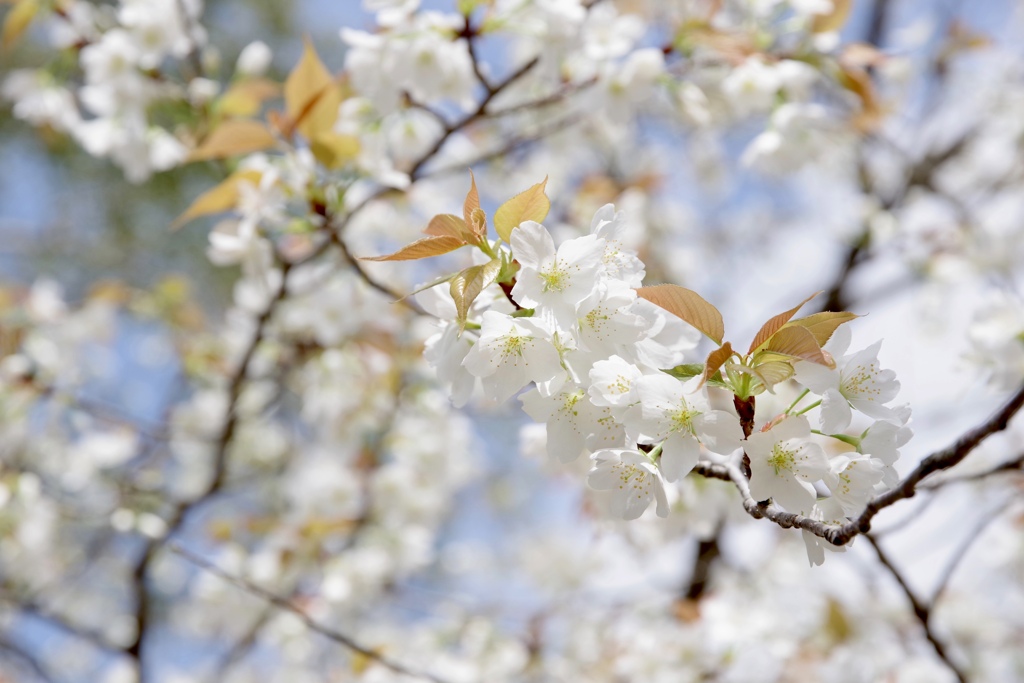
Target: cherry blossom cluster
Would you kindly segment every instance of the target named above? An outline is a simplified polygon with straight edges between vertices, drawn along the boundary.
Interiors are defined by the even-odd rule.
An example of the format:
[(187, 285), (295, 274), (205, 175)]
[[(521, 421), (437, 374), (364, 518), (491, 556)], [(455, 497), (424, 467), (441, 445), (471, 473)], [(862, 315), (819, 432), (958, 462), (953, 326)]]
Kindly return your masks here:
[[(478, 297), (466, 317), (459, 318), (455, 300), (436, 286), (418, 295), (424, 306), (444, 321), (440, 332), (428, 340), (425, 355), (461, 406), (478, 387), (490, 401), (501, 402), (532, 385), (520, 398), (527, 414), (547, 425), (547, 451), (553, 459), (568, 463), (586, 453), (594, 463), (587, 480), (592, 488), (606, 491), (613, 515), (636, 519), (654, 502), (659, 517), (670, 513), (666, 487), (686, 476), (699, 462), (748, 464), (750, 493), (757, 500), (771, 500), (786, 510), (836, 524), (860, 512), (870, 498), (896, 484), (895, 461), (910, 435), (908, 406), (890, 406), (900, 388), (894, 372), (882, 368), (877, 357), (881, 342), (849, 354), (849, 328), (835, 323), (819, 358), (782, 346), (765, 345), (788, 370), (779, 382), (767, 380), (768, 366), (737, 364), (727, 342), (727, 357), (698, 368), (684, 363), (699, 341), (701, 331), (652, 301), (641, 286), (645, 265), (621, 243), (624, 216), (608, 204), (595, 214), (589, 234), (557, 244), (545, 225), (527, 219), (512, 229), (507, 247), (499, 242), (485, 249), (501, 251), (500, 261), (517, 265), (513, 281), (493, 286), (491, 295)], [(745, 425), (727, 400), (729, 390), (753, 409), (752, 376), (763, 390), (781, 390), (791, 374), (799, 394), (787, 410), (757, 425)], [(808, 535), (813, 560), (820, 565), (823, 545)], [(771, 332), (781, 331), (796, 309)]]
[[(742, 10), (725, 8), (706, 16), (702, 8), (652, 7), (626, 12), (611, 3), (559, 2), (454, 3), (453, 11), (423, 10), (418, 2), (363, 2), (376, 17), (375, 31), (344, 28), (346, 97), (324, 104), (337, 109), (333, 130), (360, 142), (349, 162), (360, 175), (390, 187), (407, 188), (415, 161), (448, 133), (445, 111), (473, 111), (481, 84), (495, 97), (489, 110), (526, 113), (539, 101), (555, 119), (584, 111), (596, 113), (603, 126), (616, 137), (627, 136), (630, 123), (641, 113), (654, 112), (668, 120), (706, 128), (749, 117), (767, 118), (767, 128), (749, 144), (744, 161), (769, 172), (785, 172), (847, 142), (847, 122), (872, 116), (877, 106), (860, 84), (865, 66), (883, 63), (882, 55), (862, 49), (852, 57), (838, 50), (835, 29), (846, 11), (825, 2), (758, 3)], [(67, 0), (42, 8), (38, 0), (18, 0), (29, 20), (12, 22), (12, 38), (25, 31), (33, 16), (48, 29), (54, 60), (44, 68), (14, 70), (1, 89), (17, 117), (70, 136), (92, 155), (112, 159), (134, 183), (189, 161), (210, 157), (195, 151), (225, 121), (260, 114), (263, 102), (279, 94), (272, 81), (263, 77), (271, 62), (271, 50), (259, 40), (248, 45), (225, 77), (216, 46), (207, 45), (207, 32), (202, 23), (203, 0), (121, 0), (114, 6)], [(531, 69), (503, 92), (490, 92), (498, 75), (478, 57), (472, 43), (494, 39), (506, 42), (513, 62)], [(651, 46), (653, 25), (675, 26), (666, 45)], [(515, 127), (533, 126), (533, 118), (510, 117)], [(288, 126), (274, 126), (276, 136), (291, 142)], [(827, 110), (820, 102), (824, 93), (839, 104)], [(263, 146), (272, 146), (275, 136), (262, 134)]]
[(2, 87), (4, 96), (15, 102), (14, 114), (36, 125), (46, 125), (71, 136), (92, 155), (109, 158), (124, 170), (127, 179), (141, 183), (155, 171), (163, 171), (183, 163), (189, 151), (186, 144), (151, 117), (157, 103), (191, 102), (199, 105), (217, 94), (218, 84), (195, 74), (186, 82), (169, 77), (168, 60), (180, 64), (193, 53), (197, 58), (206, 41), (206, 31), (198, 21), (203, 9), (202, 0), (124, 0), (111, 7), (80, 1), (59, 3), (60, 9), (52, 15), (49, 27), (52, 47), (57, 51), (67, 50), (76, 56), (82, 78), (68, 77), (67, 68), (55, 63), (51, 69), (19, 70), (10, 74)]

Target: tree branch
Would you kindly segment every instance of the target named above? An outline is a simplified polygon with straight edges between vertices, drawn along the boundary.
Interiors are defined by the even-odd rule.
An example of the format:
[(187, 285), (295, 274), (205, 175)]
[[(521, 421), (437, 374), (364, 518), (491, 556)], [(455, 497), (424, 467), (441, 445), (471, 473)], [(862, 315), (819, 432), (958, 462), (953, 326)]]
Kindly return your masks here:
[(315, 620), (289, 600), (229, 573), (177, 543), (173, 543), (168, 547), (174, 552), (201, 569), (220, 578), (252, 595), (258, 596), (277, 608), (295, 615), (312, 631), (324, 636), (330, 640), (397, 673), (439, 683), (446, 683), (444, 680), (430, 673), (413, 670), (394, 660), (358, 643), (350, 637), (331, 628)]
[(985, 422), (966, 433), (948, 447), (928, 456), (895, 488), (873, 499), (858, 518), (840, 527), (834, 527), (837, 531), (823, 536), (835, 545), (843, 545), (859, 533), (865, 533), (870, 530), (872, 518), (881, 510), (900, 500), (915, 496), (917, 484), (932, 473), (950, 468), (958, 464), (985, 439), (989, 436), (1005, 429), (1011, 419), (1024, 405), (1024, 387), (1022, 387), (998, 412)]
[(927, 639), (932, 645), (937, 655), (956, 676), (959, 683), (969, 683), (966, 675), (957, 664), (952, 661), (946, 647), (936, 635), (930, 625), (931, 612), (929, 607), (919, 600), (909, 586), (906, 581), (876, 540), (870, 533), (864, 533), (865, 537), (875, 550), (881, 563), (891, 574), (906, 596), (912, 607), (914, 613), (921, 625)]
[(963, 542), (954, 552), (952, 558), (943, 571), (940, 577), (931, 601), (933, 608), (944, 592), (957, 568), (968, 552), (986, 528), (998, 518), (1014, 501), (1016, 497), (1010, 497), (982, 515), (979, 521), (966, 536)]
[(1019, 472), (1024, 471), (1024, 453), (1010, 460), (978, 473), (952, 478), (945, 478), (940, 481), (935, 481), (918, 487), (919, 490), (927, 490), (932, 491), (953, 484), (963, 483), (985, 479), (994, 475), (1006, 472)]
[(195, 498), (178, 504), (167, 521), (168, 531), (163, 538), (150, 540), (133, 572), (136, 604), (137, 638), (126, 651), (138, 662), (139, 681), (145, 680), (141, 656), (141, 648), (146, 635), (151, 617), (148, 592), (145, 587), (147, 575), (155, 557), (166, 541), (174, 536), (184, 524), (189, 512), (212, 498), (224, 486), (227, 470), (227, 451), (238, 423), (237, 402), (257, 349), (264, 339), (268, 324), (277, 306), (287, 295), (287, 280), (291, 265), (283, 261), (280, 286), (263, 311), (256, 319), (256, 329), (244, 351), (237, 368), (229, 377), (227, 411), (224, 423), (214, 445), (214, 476), (205, 490)]
[(26, 649), (20, 645), (5, 638), (0, 638), (0, 651), (4, 651), (21, 661), (39, 678), (48, 683), (55, 683), (55, 679), (51, 676), (36, 657)]
[(901, 500), (913, 497), (916, 493), (918, 484), (930, 474), (953, 467), (959, 463), (987, 437), (1006, 428), (1012, 418), (1024, 405), (1024, 386), (998, 412), (985, 422), (967, 432), (951, 445), (926, 457), (898, 486), (872, 499), (859, 517), (842, 525), (827, 524), (800, 514), (786, 512), (770, 502), (766, 503), (754, 500), (749, 491), (749, 481), (735, 464), (725, 465), (699, 462), (692, 471), (704, 477), (731, 481), (740, 493), (744, 509), (754, 519), (768, 519), (783, 528), (799, 528), (827, 540), (837, 546), (844, 545), (857, 536), (870, 531), (872, 519), (879, 511)]

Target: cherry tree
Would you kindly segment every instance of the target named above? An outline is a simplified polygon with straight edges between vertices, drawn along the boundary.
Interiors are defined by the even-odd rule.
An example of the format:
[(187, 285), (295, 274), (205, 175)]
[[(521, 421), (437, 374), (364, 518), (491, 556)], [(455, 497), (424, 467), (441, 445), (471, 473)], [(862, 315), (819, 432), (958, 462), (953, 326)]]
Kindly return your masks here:
[[(1024, 404), (1024, 308), (1017, 282), (1022, 261), (1020, 11), (1013, 2), (950, 3), (885, 0), (365, 0), (361, 3), (290, 3), (258, 15), (255, 3), (190, 0), (7, 0), (3, 18), (3, 99), (14, 120), (0, 129), (12, 145), (4, 176), (32, 186), (31, 197), (9, 191), (7, 204), (36, 207), (27, 231), (10, 227), (8, 245), (20, 255), (0, 290), (0, 670), (2, 680), (147, 682), (254, 681), (1008, 681), (1024, 677), (1021, 409)], [(43, 258), (41, 215), (71, 198), (74, 207), (60, 260)], [(156, 233), (155, 246), (138, 262), (125, 243)], [(113, 268), (89, 268), (89, 255), (105, 249), (121, 257)], [(316, 19), (274, 31), (273, 11)], [(60, 169), (62, 180), (35, 181), (37, 168)], [(131, 205), (124, 230), (107, 225)]]

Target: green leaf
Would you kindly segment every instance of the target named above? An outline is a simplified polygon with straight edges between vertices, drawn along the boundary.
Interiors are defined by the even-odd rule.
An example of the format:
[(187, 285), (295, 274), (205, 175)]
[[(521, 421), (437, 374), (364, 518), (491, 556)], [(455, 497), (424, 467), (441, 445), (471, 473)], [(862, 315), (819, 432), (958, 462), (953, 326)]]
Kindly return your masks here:
[(501, 259), (495, 259), (487, 263), (465, 269), (452, 278), (450, 285), (450, 292), (455, 302), (459, 321), (465, 321), (470, 307), (479, 294), (494, 281), (501, 267)]
[(771, 337), (782, 328), (799, 310), (804, 305), (809, 301), (820, 294), (821, 290), (804, 300), (795, 307), (775, 316), (767, 321), (758, 332), (755, 336), (748, 350), (748, 354), (753, 353), (760, 347)]
[(771, 361), (758, 364), (755, 368), (769, 393), (774, 393), (773, 388), (776, 384), (786, 380), (794, 374), (794, 369), (791, 363), (786, 361)]
[(694, 291), (676, 285), (665, 284), (636, 289), (637, 295), (667, 310), (691, 325), (721, 346), (724, 335), (724, 323), (720, 312), (711, 304)]
[(456, 275), (454, 274), (438, 278), (406, 294), (396, 301), (402, 301), (421, 292), (422, 292), (449, 281)]
[(218, 114), (226, 116), (239, 117), (248, 117), (257, 114), (266, 100), (278, 97), (281, 91), (281, 86), (277, 83), (267, 79), (255, 78), (243, 80), (233, 85), (220, 97), (215, 106)]
[(545, 188), (548, 178), (543, 181), (516, 195), (501, 205), (497, 210), (494, 217), (495, 230), (501, 239), (508, 243), (513, 229), (526, 221), (534, 221), (540, 223), (545, 219), (550, 209), (550, 201), (545, 193)]
[(445, 254), (463, 246), (467, 243), (460, 238), (448, 236), (429, 236), (416, 241), (391, 254), (387, 255), (368, 257), (360, 257), (361, 260), (374, 261), (394, 261), (415, 260)]
[(852, 7), (852, 0), (833, 0), (830, 9), (824, 13), (814, 15), (812, 22), (812, 31), (815, 33), (838, 32), (845, 24), (850, 14)]
[(360, 151), (360, 145), (359, 138), (351, 135), (341, 134), (329, 130), (321, 133), (310, 139), (310, 150), (318, 161), (330, 169), (337, 169), (355, 159)]
[(695, 363), (693, 364), (683, 364), (667, 370), (663, 370), (663, 372), (680, 379), (689, 379), (703, 374), (704, 370), (704, 364)]

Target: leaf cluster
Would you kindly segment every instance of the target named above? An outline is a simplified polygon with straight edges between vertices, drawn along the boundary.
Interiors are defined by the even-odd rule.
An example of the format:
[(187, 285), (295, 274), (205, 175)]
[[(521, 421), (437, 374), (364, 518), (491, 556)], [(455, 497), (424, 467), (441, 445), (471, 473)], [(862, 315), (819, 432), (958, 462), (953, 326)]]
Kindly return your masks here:
[(682, 365), (667, 371), (674, 376), (684, 378), (702, 376), (701, 384), (707, 383), (731, 389), (742, 400), (766, 391), (772, 393), (775, 385), (793, 376), (795, 362), (806, 361), (833, 367), (835, 362), (823, 347), (838, 327), (858, 317), (850, 312), (822, 312), (794, 320), (797, 312), (820, 292), (809, 297), (792, 308), (771, 318), (763, 324), (752, 340), (745, 355), (734, 350), (730, 342), (723, 341), (725, 334), (723, 317), (715, 307), (694, 291), (675, 285), (665, 284), (637, 289), (638, 295), (675, 315), (697, 329), (718, 345), (709, 354), (704, 364)]

